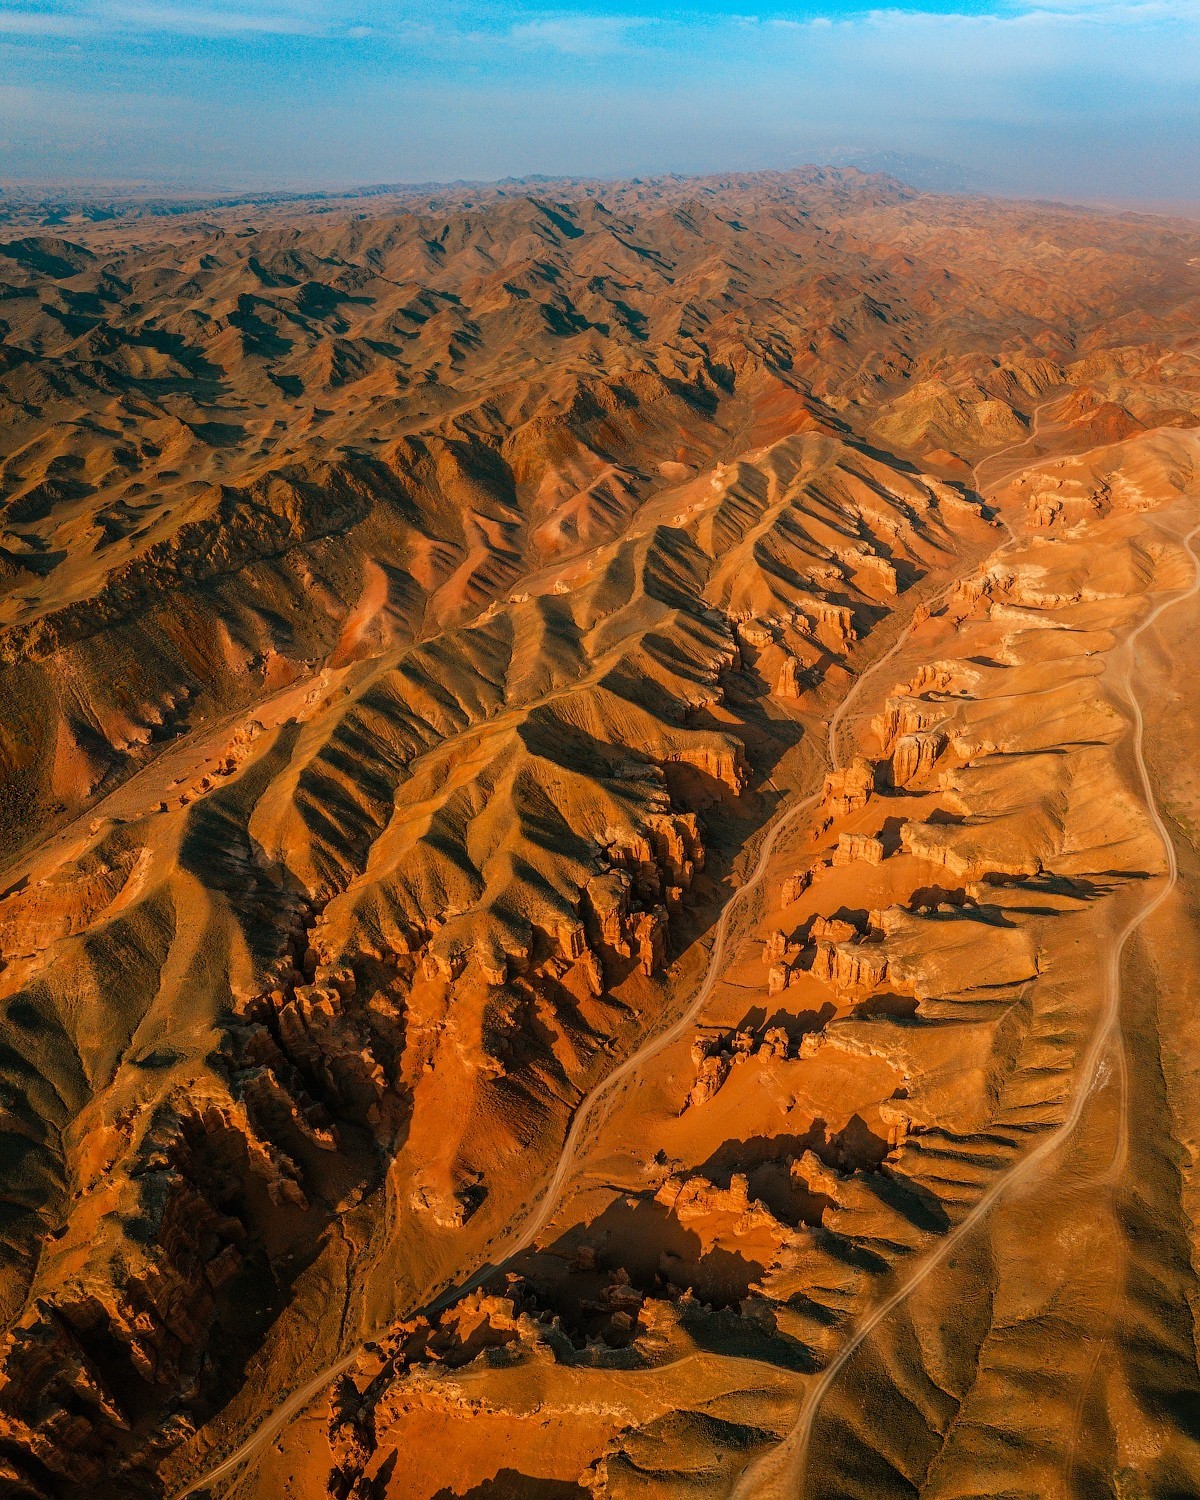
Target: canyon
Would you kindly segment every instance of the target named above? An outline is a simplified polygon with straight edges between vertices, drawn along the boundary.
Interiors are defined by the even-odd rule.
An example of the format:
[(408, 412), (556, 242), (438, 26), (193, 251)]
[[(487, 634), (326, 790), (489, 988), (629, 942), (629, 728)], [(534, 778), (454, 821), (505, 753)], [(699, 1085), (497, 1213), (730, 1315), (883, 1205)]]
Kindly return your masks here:
[(66, 1496), (348, 1500), (566, 1500), (591, 1496), (1179, 1496), (1200, 1493), (1200, 938), (1200, 703), (1191, 694), (1200, 551), (1200, 226), (1159, 217), (924, 193), (850, 167), (738, 176), (518, 183), (74, 212), (24, 196), (0, 207), (0, 1492), (29, 1500)]

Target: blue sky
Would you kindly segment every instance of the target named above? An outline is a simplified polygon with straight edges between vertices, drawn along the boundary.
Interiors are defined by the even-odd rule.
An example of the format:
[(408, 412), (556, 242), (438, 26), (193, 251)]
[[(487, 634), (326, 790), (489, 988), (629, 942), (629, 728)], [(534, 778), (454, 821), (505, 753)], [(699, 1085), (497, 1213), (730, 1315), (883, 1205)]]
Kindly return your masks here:
[(683, 0), (669, 7), (644, 0), (568, 0), (558, 5), (477, 0), (0, 0), (0, 180), (165, 180), (211, 187), (301, 186), (548, 173), (615, 174), (789, 166), (840, 148), (908, 152), (952, 160), (1013, 191), (1054, 196), (1200, 200), (1200, 0), (929, 0), (874, 10), (845, 3), (782, 4), (774, 0)]

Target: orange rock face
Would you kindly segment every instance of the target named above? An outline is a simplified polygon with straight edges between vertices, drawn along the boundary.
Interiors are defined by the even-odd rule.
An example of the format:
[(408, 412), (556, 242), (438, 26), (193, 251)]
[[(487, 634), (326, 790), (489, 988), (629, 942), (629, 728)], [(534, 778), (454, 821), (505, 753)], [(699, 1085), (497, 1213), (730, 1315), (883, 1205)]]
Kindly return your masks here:
[(433, 1496), (1178, 1495), (1199, 1493), (1197, 1335), (1200, 781), (1195, 774), (1200, 231), (1168, 220), (918, 194), (884, 177), (813, 169), (736, 178), (464, 188), (175, 212), (133, 205), (102, 222), (46, 225), (29, 198), (0, 209), (0, 1380), (0, 1492), (29, 1500), (237, 1494), (259, 1500), (433, 1500)]

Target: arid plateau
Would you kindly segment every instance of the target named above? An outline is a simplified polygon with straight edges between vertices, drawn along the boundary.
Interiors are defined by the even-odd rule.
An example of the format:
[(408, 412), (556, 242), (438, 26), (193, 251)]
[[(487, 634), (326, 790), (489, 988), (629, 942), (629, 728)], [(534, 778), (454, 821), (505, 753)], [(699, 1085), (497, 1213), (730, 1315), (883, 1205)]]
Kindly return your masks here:
[(105, 1500), (564, 1500), (707, 1497), (831, 1500), (1179, 1500), (1200, 1495), (1200, 682), (1200, 225), (1170, 218), (917, 192), (886, 176), (815, 168), (729, 177), (523, 183), (226, 203), (0, 201), (0, 1495)]

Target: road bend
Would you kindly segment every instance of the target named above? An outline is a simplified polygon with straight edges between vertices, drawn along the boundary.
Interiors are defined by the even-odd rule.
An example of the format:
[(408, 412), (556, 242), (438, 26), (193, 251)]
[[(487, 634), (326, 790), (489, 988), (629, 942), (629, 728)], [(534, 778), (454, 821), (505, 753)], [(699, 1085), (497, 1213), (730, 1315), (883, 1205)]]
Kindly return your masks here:
[[(437, 1313), (485, 1282), (500, 1264), (532, 1246), (557, 1209), (576, 1162), (581, 1141), (602, 1104), (638, 1070), (685, 1034), (711, 997), (723, 967), (732, 922), (761, 883), (781, 836), (818, 802), (819, 793), (805, 797), (788, 808), (769, 825), (755, 864), (745, 882), (736, 889), (721, 912), (702, 981), (687, 1008), (668, 1029), (650, 1038), (589, 1092), (577, 1108), (554, 1172), (534, 1208), (497, 1257), (417, 1311), (415, 1315)], [(283, 1400), (238, 1448), (172, 1496), (173, 1500), (192, 1500), (236, 1473), (266, 1447), (326, 1387), (353, 1367), (366, 1345), (385, 1330), (366, 1336), (335, 1362), (321, 1369)], [(827, 762), (836, 769), (840, 764), (836, 740), (847, 711), (864, 687), (906, 644), (912, 631), (912, 621), (893, 646), (859, 676), (831, 718), (827, 738)], [(1046, 402), (1034, 412), (1031, 434), (982, 460), (972, 473), (972, 487), (977, 486), (980, 467), (1034, 442), (1038, 434), (1038, 418)], [(1010, 526), (1009, 541), (1000, 551), (1017, 543)]]
[(1193, 544), (1200, 531), (1199, 525), (1182, 540), (1193, 566), (1192, 586), (1161, 601), (1127, 637), (1120, 649), (1122, 673), (1121, 695), (1131, 718), (1134, 761), (1147, 813), (1162, 846), (1166, 875), (1155, 893), (1130, 917), (1118, 934), (1107, 960), (1104, 1005), (1086, 1051), (1070, 1108), (1062, 1122), (1012, 1168), (996, 1180), (966, 1216), (896, 1284), (891, 1294), (866, 1314), (806, 1394), (797, 1421), (784, 1439), (744, 1473), (732, 1494), (738, 1500), (796, 1500), (803, 1492), (808, 1441), (822, 1401), (852, 1357), (876, 1328), (888, 1318), (984, 1219), (1000, 1199), (1029, 1181), (1069, 1141), (1078, 1126), (1089, 1099), (1102, 1078), (1101, 1063), (1112, 1041), (1120, 1041), (1121, 963), (1130, 938), (1169, 897), (1178, 880), (1176, 852), (1157, 803), (1145, 759), (1143, 715), (1136, 689), (1136, 646), (1140, 637), (1165, 613), (1200, 594), (1200, 563)]

